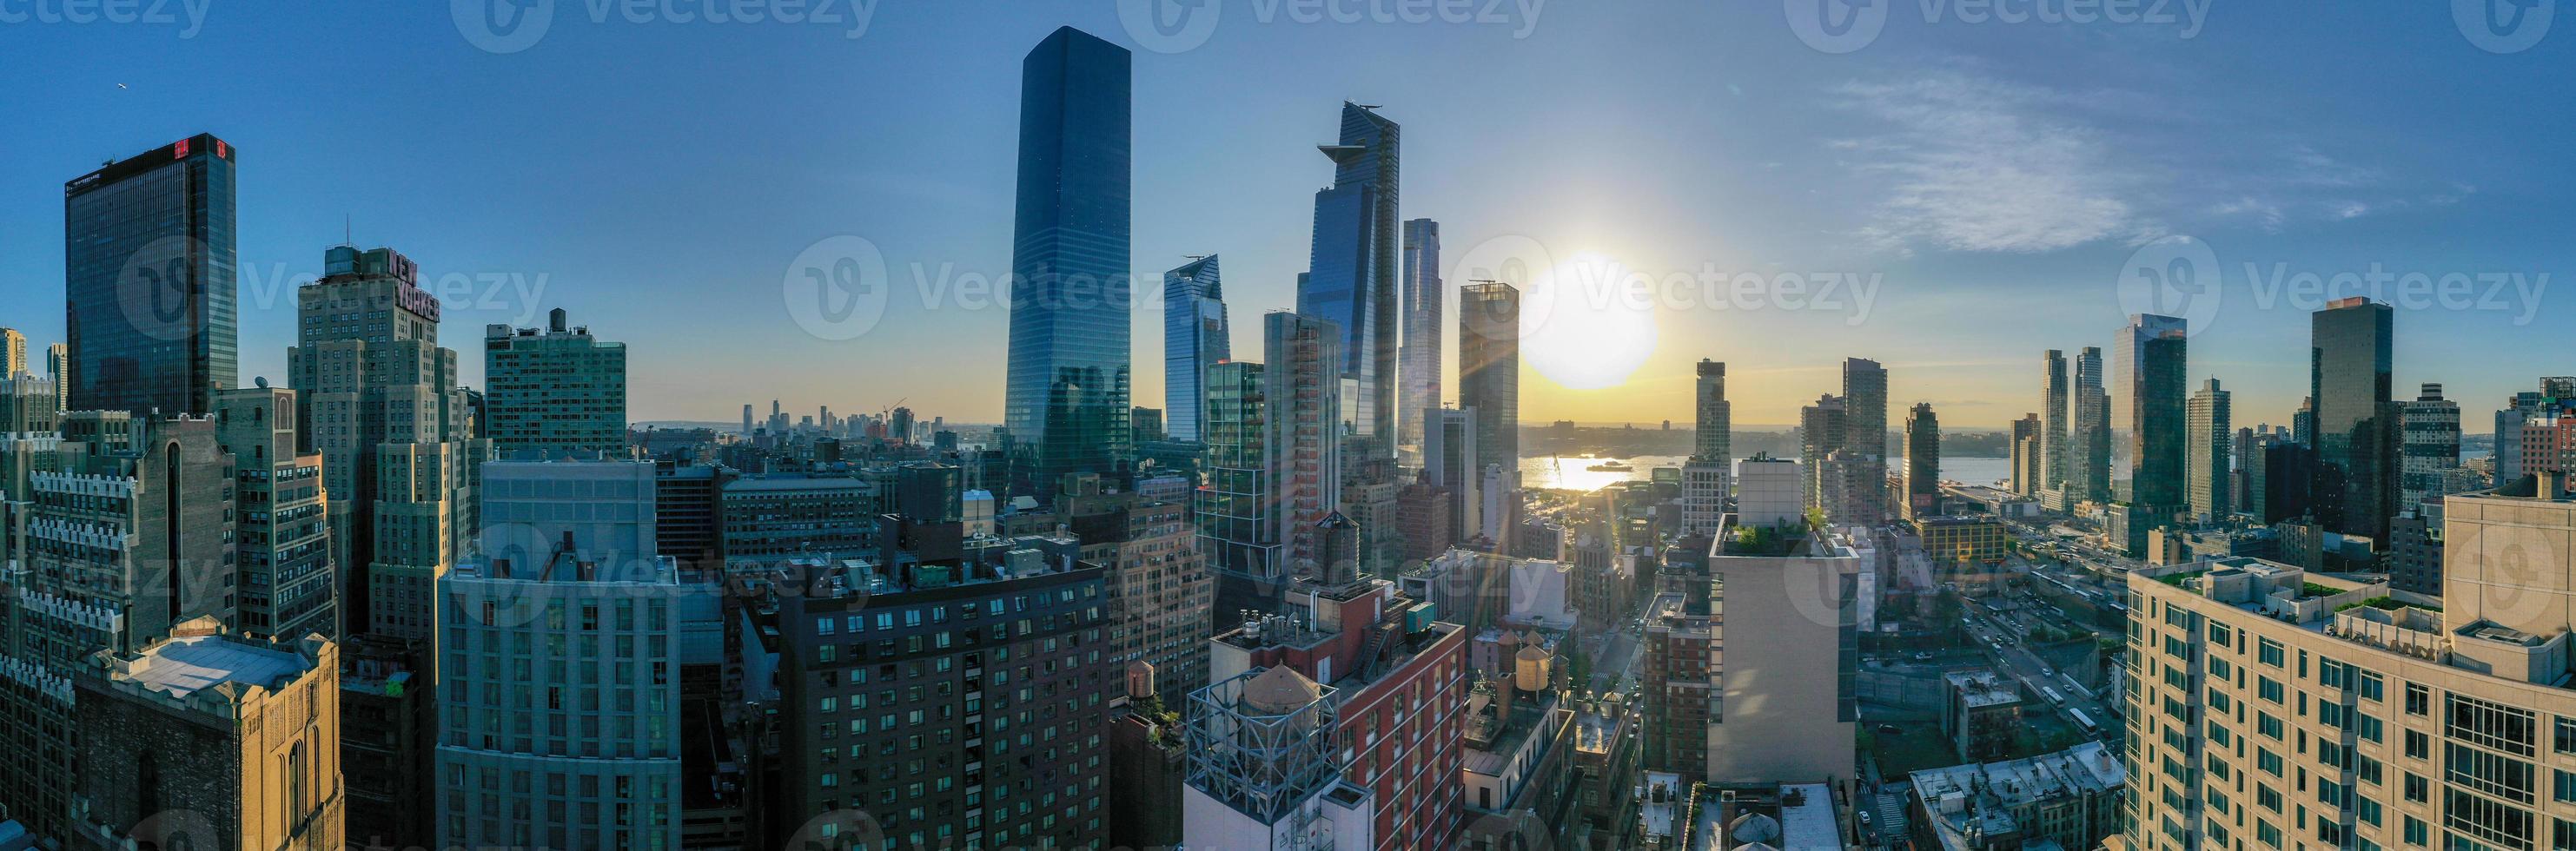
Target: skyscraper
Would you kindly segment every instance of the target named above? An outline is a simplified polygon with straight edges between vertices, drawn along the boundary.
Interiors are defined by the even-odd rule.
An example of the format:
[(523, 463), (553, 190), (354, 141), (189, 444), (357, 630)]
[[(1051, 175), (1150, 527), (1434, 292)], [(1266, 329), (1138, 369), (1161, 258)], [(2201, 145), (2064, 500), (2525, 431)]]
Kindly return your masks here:
[(2038, 414), (2031, 413), (2011, 424), (2009, 453), (2010, 459), (2010, 486), (2013, 493), (2024, 496), (2033, 496), (2041, 486), (2043, 471), (2042, 424)]
[(1326, 562), (1324, 534), (1317, 525), (1335, 512), (1343, 480), (1343, 446), (1337, 384), (1343, 359), (1341, 329), (1329, 320), (1294, 313), (1274, 312), (1265, 316), (1265, 442), (1275, 494), (1276, 528), (1280, 534), (1289, 575), (1312, 574)]
[(1905, 493), (1904, 516), (1908, 519), (1937, 515), (1940, 511), (1940, 435), (1937, 417), (1930, 403), (1916, 403), (1910, 410), (1904, 424), (1906, 454), (1904, 482)]
[(1391, 454), (1395, 432), (1400, 255), (1398, 208), (1400, 189), (1400, 127), (1366, 107), (1345, 101), (1337, 143), (1318, 147), (1335, 164), (1334, 183), (1316, 194), (1309, 272), (1299, 282), (1295, 307), (1300, 314), (1334, 322), (1343, 334), (1342, 413), (1356, 437), (1371, 439), (1372, 453)]
[(1468, 541), (1481, 532), (1481, 513), (1483, 502), (1479, 490), (1483, 477), (1477, 460), (1480, 456), (1476, 443), (1478, 416), (1474, 409), (1436, 408), (1425, 413), (1424, 473), (1431, 483), (1446, 490), (1449, 503), (1450, 539), (1457, 541)]
[(1130, 450), (1130, 269), (1131, 55), (1123, 48), (1069, 27), (1058, 29), (1026, 56), (1023, 67), (1005, 421), (1016, 445), (1012, 491), (1050, 500), (1065, 473), (1089, 472), (1111, 477)]
[(2187, 431), (2186, 500), (2189, 512), (2201, 522), (2213, 522), (2224, 518), (2234, 510), (2231, 499), (2231, 462), (2235, 437), (2232, 426), (2231, 395), (2216, 378), (2210, 378), (2189, 399), (2187, 405)]
[(2110, 474), (2112, 438), (2110, 398), (2105, 388), (2102, 350), (2098, 347), (2086, 347), (2078, 355), (2072, 413), (2075, 431), (2069, 446), (2077, 456), (2076, 463), (2068, 472), (2070, 485), (2084, 500), (2107, 501), (2112, 494)]
[[(1473, 412), (1476, 419), (1477, 476), (1499, 475), (1506, 494), (1484, 493), (1488, 505), (1508, 503), (1519, 482), (1518, 390), (1521, 292), (1510, 284), (1494, 281), (1477, 281), (1462, 285), (1459, 346), (1460, 406)], [(1504, 544), (1503, 518), (1487, 511), (1482, 519), (1483, 533)]]
[(2131, 514), (2145, 519), (2129, 527), (2127, 548), (2132, 555), (2143, 551), (2147, 531), (2185, 508), (2185, 468), (2187, 461), (2187, 327), (2182, 318), (2149, 314), (2133, 314), (2119, 333), (2118, 360), (2121, 396), (2114, 403), (2125, 402), (2125, 422), (2129, 431), (2130, 499)]
[(286, 640), (317, 633), (336, 640), (343, 634), (336, 605), (338, 591), (332, 569), (330, 502), (323, 487), (323, 460), (321, 454), (300, 449), (299, 407), (294, 390), (267, 387), (262, 379), (260, 386), (222, 391), (214, 395), (218, 450), (232, 454), (236, 471), (235, 498), (241, 510), (236, 513), (235, 570), (237, 574), (235, 627), (244, 633)]
[(1842, 398), (1825, 394), (1814, 404), (1802, 408), (1799, 426), (1801, 452), (1797, 469), (1802, 473), (1803, 508), (1816, 508), (1825, 505), (1821, 470), (1826, 457), (1845, 448), (1847, 429), (1847, 410)]
[(2397, 513), (2400, 483), (2401, 413), (2393, 403), (2393, 308), (2357, 297), (2335, 301), (2312, 315), (2312, 387), (2320, 481), (2314, 493), (2319, 524), (2327, 531), (2368, 538), (2384, 549), (2388, 520)]
[(0, 327), (0, 379), (13, 379), (30, 370), (27, 357), (25, 336), (15, 328)]
[(1704, 359), (1697, 364), (1696, 395), (1696, 417), (1694, 451), (1683, 467), (1684, 511), (1682, 528), (1685, 533), (1715, 534), (1723, 518), (1728, 474), (1731, 468), (1731, 406), (1725, 395), (1725, 363)]
[(2461, 422), (2458, 404), (2443, 397), (2443, 384), (2425, 383), (2417, 400), (2405, 404), (2403, 412), (2403, 444), (2401, 510), (2414, 508), (2426, 500), (2444, 495), (2444, 472), (2460, 467)]
[(56, 406), (57, 410), (66, 410), (68, 406), (68, 383), (70, 375), (68, 348), (65, 343), (56, 343), (48, 346), (46, 350), (46, 363), (47, 375), (54, 383), (57, 401)]
[(1403, 265), (1403, 344), (1400, 352), (1398, 409), (1400, 446), (1418, 452), (1426, 439), (1424, 416), (1441, 405), (1443, 398), (1443, 342), (1445, 338), (1445, 291), (1440, 273), (1441, 249), (1438, 222), (1422, 217), (1404, 222)]
[(627, 453), (627, 361), (624, 343), (597, 340), (586, 326), (569, 326), (565, 310), (552, 309), (546, 329), (514, 329), (501, 323), (485, 326), (486, 433), (497, 456), (508, 459), (532, 452), (545, 457), (623, 455)]
[(2044, 354), (2043, 403), (2040, 413), (2040, 488), (2064, 488), (2072, 477), (2068, 469), (2070, 454), (2068, 450), (2071, 394), (2068, 363), (2062, 350), (2050, 349)]
[(69, 404), (73, 409), (200, 414), (211, 411), (211, 393), (237, 385), (235, 190), (235, 148), (210, 134), (200, 134), (99, 169), (65, 183), (66, 323), (70, 362)]
[(1270, 409), (1263, 390), (1268, 370), (1260, 362), (1230, 361), (1212, 366), (1206, 373), (1204, 448), (1199, 466), (1205, 480), (1191, 497), (1198, 549), (1218, 585), (1217, 611), (1234, 611), (1250, 607), (1274, 595), (1287, 572), (1278, 522), (1268, 423)]
[(1882, 365), (1872, 359), (1848, 358), (1842, 364), (1842, 396), (1845, 405), (1846, 429), (1844, 448), (1875, 456), (1884, 456), (1888, 438), (1887, 433), (1888, 417), (1887, 374)]
[(1229, 325), (1221, 284), (1219, 256), (1210, 254), (1164, 273), (1165, 385), (1165, 432), (1170, 440), (1196, 442), (1203, 440), (1202, 411), (1205, 401), (1205, 372), (1210, 366), (1231, 358)]

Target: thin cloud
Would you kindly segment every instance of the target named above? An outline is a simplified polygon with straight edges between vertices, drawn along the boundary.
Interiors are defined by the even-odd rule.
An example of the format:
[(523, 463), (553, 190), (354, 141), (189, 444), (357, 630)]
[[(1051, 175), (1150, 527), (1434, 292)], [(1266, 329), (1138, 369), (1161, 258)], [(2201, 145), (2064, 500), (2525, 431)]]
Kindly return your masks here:
[(2120, 196), (2129, 180), (2097, 130), (2050, 114), (2063, 99), (2047, 90), (1947, 73), (1895, 83), (1851, 83), (1836, 90), (1845, 105), (1891, 126), (1883, 136), (1836, 142), (1864, 170), (1887, 175), (1889, 186), (1860, 235), (1875, 248), (1906, 253), (1918, 247), (1967, 252), (2032, 253), (2058, 250), (2113, 237), (2130, 238), (2160, 230)]

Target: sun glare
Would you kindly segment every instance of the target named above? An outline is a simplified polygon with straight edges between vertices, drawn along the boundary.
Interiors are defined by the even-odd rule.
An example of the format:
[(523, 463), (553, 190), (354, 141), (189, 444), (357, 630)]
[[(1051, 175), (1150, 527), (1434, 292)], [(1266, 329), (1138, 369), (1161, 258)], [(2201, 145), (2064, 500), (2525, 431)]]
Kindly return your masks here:
[(1569, 389), (1588, 390), (1618, 386), (1648, 359), (1658, 342), (1653, 288), (1621, 261), (1596, 252), (1582, 252), (1534, 279), (1524, 303), (1522, 322), (1522, 354), (1541, 375)]

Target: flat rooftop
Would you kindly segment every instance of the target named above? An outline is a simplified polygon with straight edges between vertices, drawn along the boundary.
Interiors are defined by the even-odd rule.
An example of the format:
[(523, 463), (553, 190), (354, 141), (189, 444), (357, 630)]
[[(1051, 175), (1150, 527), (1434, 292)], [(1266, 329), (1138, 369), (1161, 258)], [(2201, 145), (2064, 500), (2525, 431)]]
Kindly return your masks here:
[(296, 653), (250, 644), (224, 636), (199, 636), (172, 639), (146, 651), (127, 668), (126, 678), (149, 690), (182, 699), (227, 682), (272, 689), (310, 670), (307, 660)]

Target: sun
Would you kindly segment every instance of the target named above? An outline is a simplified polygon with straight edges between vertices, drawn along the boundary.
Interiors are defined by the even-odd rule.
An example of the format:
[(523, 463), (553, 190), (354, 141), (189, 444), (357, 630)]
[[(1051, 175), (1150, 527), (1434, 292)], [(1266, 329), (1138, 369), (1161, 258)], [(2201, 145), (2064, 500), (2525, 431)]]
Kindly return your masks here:
[(1582, 252), (1551, 268), (1532, 281), (1523, 306), (1521, 355), (1543, 376), (1567, 388), (1583, 390), (1607, 388), (1624, 383), (1651, 355), (1657, 343), (1655, 289), (1650, 278), (1635, 273), (1626, 264), (1598, 252)]

